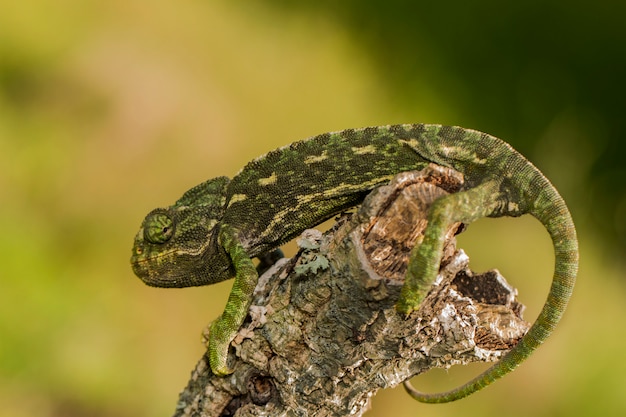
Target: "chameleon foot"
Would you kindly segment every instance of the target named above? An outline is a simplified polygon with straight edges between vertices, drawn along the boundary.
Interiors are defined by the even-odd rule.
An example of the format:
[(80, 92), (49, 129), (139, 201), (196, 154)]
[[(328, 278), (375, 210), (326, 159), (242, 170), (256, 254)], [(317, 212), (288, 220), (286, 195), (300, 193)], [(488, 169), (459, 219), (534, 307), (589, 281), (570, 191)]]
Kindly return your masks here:
[(209, 362), (212, 372), (216, 375), (221, 376), (225, 376), (233, 373), (233, 369), (227, 366), (228, 356), (228, 352), (231, 340), (228, 336), (223, 337), (225, 333), (223, 328), (221, 316), (219, 318), (212, 322), (209, 327), (208, 342), (208, 352)]

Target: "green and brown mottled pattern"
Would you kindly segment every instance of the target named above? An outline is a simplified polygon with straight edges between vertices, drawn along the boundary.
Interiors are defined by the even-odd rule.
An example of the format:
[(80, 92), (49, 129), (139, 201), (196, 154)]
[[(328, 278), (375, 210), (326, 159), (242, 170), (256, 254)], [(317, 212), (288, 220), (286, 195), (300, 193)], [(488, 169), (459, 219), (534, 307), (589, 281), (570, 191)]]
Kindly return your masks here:
[(322, 134), (267, 153), (246, 165), (232, 180), (222, 176), (194, 187), (172, 206), (152, 211), (145, 219), (136, 237), (131, 262), (135, 273), (150, 286), (179, 287), (210, 284), (234, 277), (235, 281), (223, 314), (212, 324), (209, 339), (209, 357), (213, 373), (220, 375), (228, 375), (227, 356), (229, 344), (244, 320), (258, 277), (250, 258), (265, 253), (347, 208), (359, 204), (368, 192), (403, 171), (423, 169), (429, 163), (450, 167), (462, 173), (465, 179), (464, 190), (436, 200), (429, 213), (429, 223), (422, 243), (413, 251), (397, 309), (402, 315), (416, 311), (438, 274), (444, 233), (450, 223), (460, 221), (468, 223), (483, 217), (517, 216), (528, 213), (536, 217), (546, 228), (553, 240), (555, 251), (555, 269), (552, 286), (545, 305), (538, 318), (525, 337), (501, 360), (475, 379), (455, 390), (442, 394), (428, 395), (417, 392), (407, 383), (407, 391), (416, 399), (426, 402), (447, 402), (469, 395), (512, 370), (549, 336), (562, 316), (572, 292), (577, 271), (578, 255), (576, 232), (570, 215), (562, 198), (541, 172), (505, 142), (487, 134), (458, 127), (416, 124), (373, 127)]

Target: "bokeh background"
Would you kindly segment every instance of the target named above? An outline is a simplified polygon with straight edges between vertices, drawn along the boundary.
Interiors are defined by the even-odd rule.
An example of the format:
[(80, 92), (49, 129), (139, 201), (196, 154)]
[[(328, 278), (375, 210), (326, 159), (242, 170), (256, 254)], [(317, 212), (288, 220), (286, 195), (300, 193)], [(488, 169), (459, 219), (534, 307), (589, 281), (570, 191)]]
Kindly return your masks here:
[[(0, 0), (0, 415), (9, 417), (134, 416), (172, 415), (178, 394), (203, 350), (200, 340), (201, 329), (222, 310), (231, 283), (181, 290), (150, 289), (133, 276), (128, 263), (132, 239), (144, 215), (154, 207), (171, 204), (189, 187), (217, 175), (234, 175), (247, 161), (273, 148), (319, 133), (348, 127), (411, 122), (456, 124), (485, 131), (511, 142), (551, 178), (570, 205), (579, 230), (582, 255), (579, 283), (570, 308), (554, 337), (517, 371), (477, 395), (453, 404), (434, 406), (415, 403), (400, 388), (381, 391), (374, 399), (369, 416), (529, 416), (626, 415), (624, 250), (626, 246), (626, 124), (624, 98), (626, 94), (626, 2), (620, 1), (569, 2), (553, 0), (508, 3), (493, 0), (424, 2), (389, 1), (113, 0)], [(460, 239), (476, 270), (498, 267), (519, 289), (531, 320), (545, 299), (552, 270), (550, 239), (533, 218), (480, 220)], [(431, 372), (415, 381), (421, 388), (435, 390), (455, 386), (480, 370), (476, 367)]]

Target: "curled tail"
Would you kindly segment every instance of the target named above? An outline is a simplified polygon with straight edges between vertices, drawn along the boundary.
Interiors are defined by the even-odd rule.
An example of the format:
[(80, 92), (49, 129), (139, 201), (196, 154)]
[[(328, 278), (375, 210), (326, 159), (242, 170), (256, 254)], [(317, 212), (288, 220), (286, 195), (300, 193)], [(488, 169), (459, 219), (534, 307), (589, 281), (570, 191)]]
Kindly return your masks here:
[(406, 391), (416, 400), (427, 403), (444, 403), (463, 398), (485, 387), (514, 369), (529, 356), (552, 333), (562, 316), (573, 291), (578, 267), (578, 245), (575, 227), (565, 202), (550, 182), (532, 164), (527, 167), (534, 172), (533, 181), (526, 186), (526, 194), (533, 203), (528, 211), (541, 222), (551, 236), (555, 253), (555, 268), (551, 287), (546, 301), (536, 321), (518, 343), (498, 362), (469, 382), (451, 391), (434, 394), (425, 394), (414, 389), (408, 381), (404, 383)]

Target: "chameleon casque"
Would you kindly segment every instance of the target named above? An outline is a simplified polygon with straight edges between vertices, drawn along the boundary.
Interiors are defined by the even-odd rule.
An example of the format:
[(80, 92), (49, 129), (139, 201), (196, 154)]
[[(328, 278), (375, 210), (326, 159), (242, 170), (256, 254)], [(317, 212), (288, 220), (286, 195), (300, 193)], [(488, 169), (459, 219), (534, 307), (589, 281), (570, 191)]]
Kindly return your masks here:
[(459, 221), (466, 224), (483, 217), (518, 216), (529, 213), (540, 221), (552, 238), (555, 254), (555, 269), (547, 300), (537, 319), (525, 336), (502, 359), (476, 378), (456, 389), (440, 394), (422, 394), (405, 383), (408, 393), (419, 401), (436, 403), (456, 400), (479, 390), (512, 370), (530, 355), (552, 332), (563, 314), (573, 289), (578, 268), (578, 244), (573, 222), (564, 200), (541, 172), (508, 144), (493, 136), (465, 128), (437, 125), (411, 124), (352, 129), (316, 136), (272, 151), (250, 162), (234, 178), (220, 177), (209, 180), (189, 190), (170, 207), (155, 209), (147, 215), (135, 239), (131, 262), (134, 273), (150, 286), (173, 287), (201, 286), (235, 278), (228, 300), (222, 315), (211, 324), (209, 336), (209, 359), (212, 372), (217, 375), (226, 375), (232, 372), (227, 365), (228, 348), (245, 318), (258, 277), (252, 258), (267, 253), (312, 227), (348, 208), (359, 204), (368, 192), (404, 171), (421, 170), (431, 162), (463, 173), (465, 181), (462, 191), (439, 198), (431, 207), (423, 242), (413, 250), (404, 284), (396, 307), (398, 312), (407, 315), (417, 309), (437, 276), (445, 231), (449, 224)]

